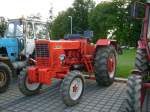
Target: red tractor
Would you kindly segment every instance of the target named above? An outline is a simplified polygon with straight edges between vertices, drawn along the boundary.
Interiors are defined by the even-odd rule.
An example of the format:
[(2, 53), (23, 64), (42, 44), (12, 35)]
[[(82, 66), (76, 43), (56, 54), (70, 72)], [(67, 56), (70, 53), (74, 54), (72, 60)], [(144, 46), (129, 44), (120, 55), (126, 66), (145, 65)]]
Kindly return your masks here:
[[(126, 103), (125, 110), (128, 112), (142, 112), (143, 110), (143, 106), (145, 106), (145, 102), (144, 104), (145, 100), (146, 102), (145, 98), (147, 91), (150, 87), (150, 82), (149, 78), (150, 68), (149, 66), (150, 62), (150, 3), (146, 3), (134, 2), (132, 13), (133, 17), (137, 19), (142, 19), (143, 21), (143, 26), (141, 34), (141, 36), (138, 42), (138, 46), (136, 54), (135, 64), (135, 68), (132, 72), (130, 77), (129, 75), (127, 86), (127, 97), (125, 101)], [(143, 13), (140, 12), (144, 12), (143, 18), (142, 15), (138, 15)], [(143, 111), (146, 112), (147, 110)]]
[[(117, 44), (113, 41), (106, 39), (99, 39), (95, 45), (91, 43), (89, 38), (85, 38), (78, 36), (72, 36), (70, 35), (67, 39), (55, 40), (37, 40), (36, 43), (36, 52), (35, 50), (36, 55), (35, 66), (32, 66), (28, 67), (21, 72), (19, 78), (19, 88), (20, 90), (23, 94), (28, 96), (33, 95), (39, 93), (40, 89), (43, 84), (50, 85), (53, 77), (54, 78), (59, 79), (63, 79), (60, 90), (61, 92), (62, 98), (64, 102), (67, 106), (72, 106), (79, 102), (83, 93), (84, 89), (84, 78), (92, 79), (96, 80), (99, 85), (109, 86), (113, 83), (116, 70), (116, 56), (117, 56), (115, 48)], [(84, 73), (86, 72), (90, 74), (94, 73), (95, 77), (91, 76), (93, 75), (84, 76), (80, 71), (84, 71)]]

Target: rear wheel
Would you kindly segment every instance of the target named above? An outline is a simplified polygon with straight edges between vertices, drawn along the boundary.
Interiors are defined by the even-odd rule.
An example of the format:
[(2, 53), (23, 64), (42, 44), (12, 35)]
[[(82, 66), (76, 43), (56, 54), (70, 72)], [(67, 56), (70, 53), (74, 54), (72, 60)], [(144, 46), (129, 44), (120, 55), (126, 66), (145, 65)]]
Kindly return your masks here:
[(101, 47), (97, 48), (97, 50), (95, 58), (95, 65), (94, 63), (95, 70), (95, 74), (96, 80), (99, 85), (108, 86), (112, 84), (114, 80), (116, 69), (116, 63), (117, 65), (116, 57), (116, 53), (115, 49), (111, 46), (106, 46), (108, 47)]
[(24, 69), (20, 72), (19, 79), (19, 85), (18, 83), (19, 89), (24, 95), (29, 96), (34, 95), (39, 93), (41, 88), (42, 84), (38, 83), (31, 83), (28, 78), (27, 74), (26, 69)]
[(142, 96), (141, 93), (142, 85), (142, 81), (141, 76), (133, 74), (134, 75), (131, 75), (128, 79), (127, 88), (127, 92), (126, 90), (127, 97), (125, 101), (126, 103), (126, 109), (125, 107), (126, 112), (141, 112), (141, 100)]
[(148, 65), (147, 54), (145, 50), (141, 49), (137, 49), (136, 56), (135, 64), (135, 68), (141, 71), (142, 72), (144, 72), (148, 70)]
[[(126, 93), (127, 95), (127, 99), (125, 100), (126, 104), (125, 108), (127, 112), (141, 112), (142, 110), (142, 102), (143, 104), (144, 99), (143, 95), (141, 93), (145, 91), (142, 88), (142, 82), (143, 84), (145, 80), (144, 79), (142, 75), (138, 75), (132, 74), (128, 79), (127, 89)], [(141, 72), (147, 73), (148, 69), (148, 63), (146, 50), (142, 49), (137, 49), (135, 63), (135, 69), (139, 70)]]
[(12, 74), (10, 69), (9, 66), (3, 63), (0, 63), (0, 93), (1, 93), (5, 92), (8, 88), (10, 84), (11, 78), (11, 76)]
[(61, 91), (62, 98), (64, 102), (67, 106), (72, 106), (78, 103), (79, 103), (80, 100), (82, 96), (84, 89), (84, 81), (83, 77), (79, 71), (71, 71), (64, 79), (61, 85), (60, 91)]

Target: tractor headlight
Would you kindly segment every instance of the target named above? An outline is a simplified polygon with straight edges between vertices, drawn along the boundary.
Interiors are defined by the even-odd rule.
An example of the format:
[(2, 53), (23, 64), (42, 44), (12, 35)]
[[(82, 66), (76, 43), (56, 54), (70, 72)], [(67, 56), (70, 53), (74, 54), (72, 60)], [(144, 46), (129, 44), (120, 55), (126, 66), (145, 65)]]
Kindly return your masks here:
[(60, 59), (62, 62), (65, 58), (65, 54), (61, 54), (59, 58), (60, 58)]

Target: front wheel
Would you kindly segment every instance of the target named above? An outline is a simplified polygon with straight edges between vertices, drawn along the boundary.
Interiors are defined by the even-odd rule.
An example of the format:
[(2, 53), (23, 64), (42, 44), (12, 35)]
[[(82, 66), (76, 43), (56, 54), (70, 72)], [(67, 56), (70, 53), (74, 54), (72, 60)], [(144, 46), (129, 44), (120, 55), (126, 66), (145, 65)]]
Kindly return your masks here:
[(19, 89), (24, 95), (29, 96), (34, 95), (39, 93), (41, 88), (42, 84), (38, 83), (31, 83), (28, 78), (27, 74), (26, 69), (22, 69), (24, 70), (20, 72), (19, 79), (19, 85), (18, 83)]
[(12, 73), (9, 67), (9, 66), (4, 63), (0, 63), (0, 93), (1, 93), (5, 92), (8, 88), (10, 84), (11, 78)]
[(142, 96), (141, 92), (142, 88), (142, 79), (140, 75), (138, 75), (132, 74), (128, 79), (127, 87), (127, 91), (126, 92), (127, 98), (125, 100), (126, 104), (125, 102), (125, 110), (128, 112), (143, 112), (141, 111), (142, 109), (141, 110), (142, 106), (142, 101), (141, 103)]
[(67, 75), (64, 79), (61, 85), (60, 91), (61, 91), (62, 98), (64, 102), (67, 106), (72, 106), (78, 103), (79, 103), (80, 100), (82, 96), (84, 89), (84, 79), (82, 75), (79, 71), (71, 71), (71, 72), (67, 74)]

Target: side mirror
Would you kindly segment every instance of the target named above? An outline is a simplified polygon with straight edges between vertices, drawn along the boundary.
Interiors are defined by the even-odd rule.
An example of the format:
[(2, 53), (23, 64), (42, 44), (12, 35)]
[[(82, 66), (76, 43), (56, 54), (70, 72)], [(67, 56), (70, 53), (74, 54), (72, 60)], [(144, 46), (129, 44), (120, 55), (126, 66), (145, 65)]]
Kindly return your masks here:
[(136, 2), (138, 1), (134, 2), (131, 6), (131, 17), (135, 19), (144, 19), (145, 15), (145, 7), (146, 5), (144, 3), (140, 2)]

